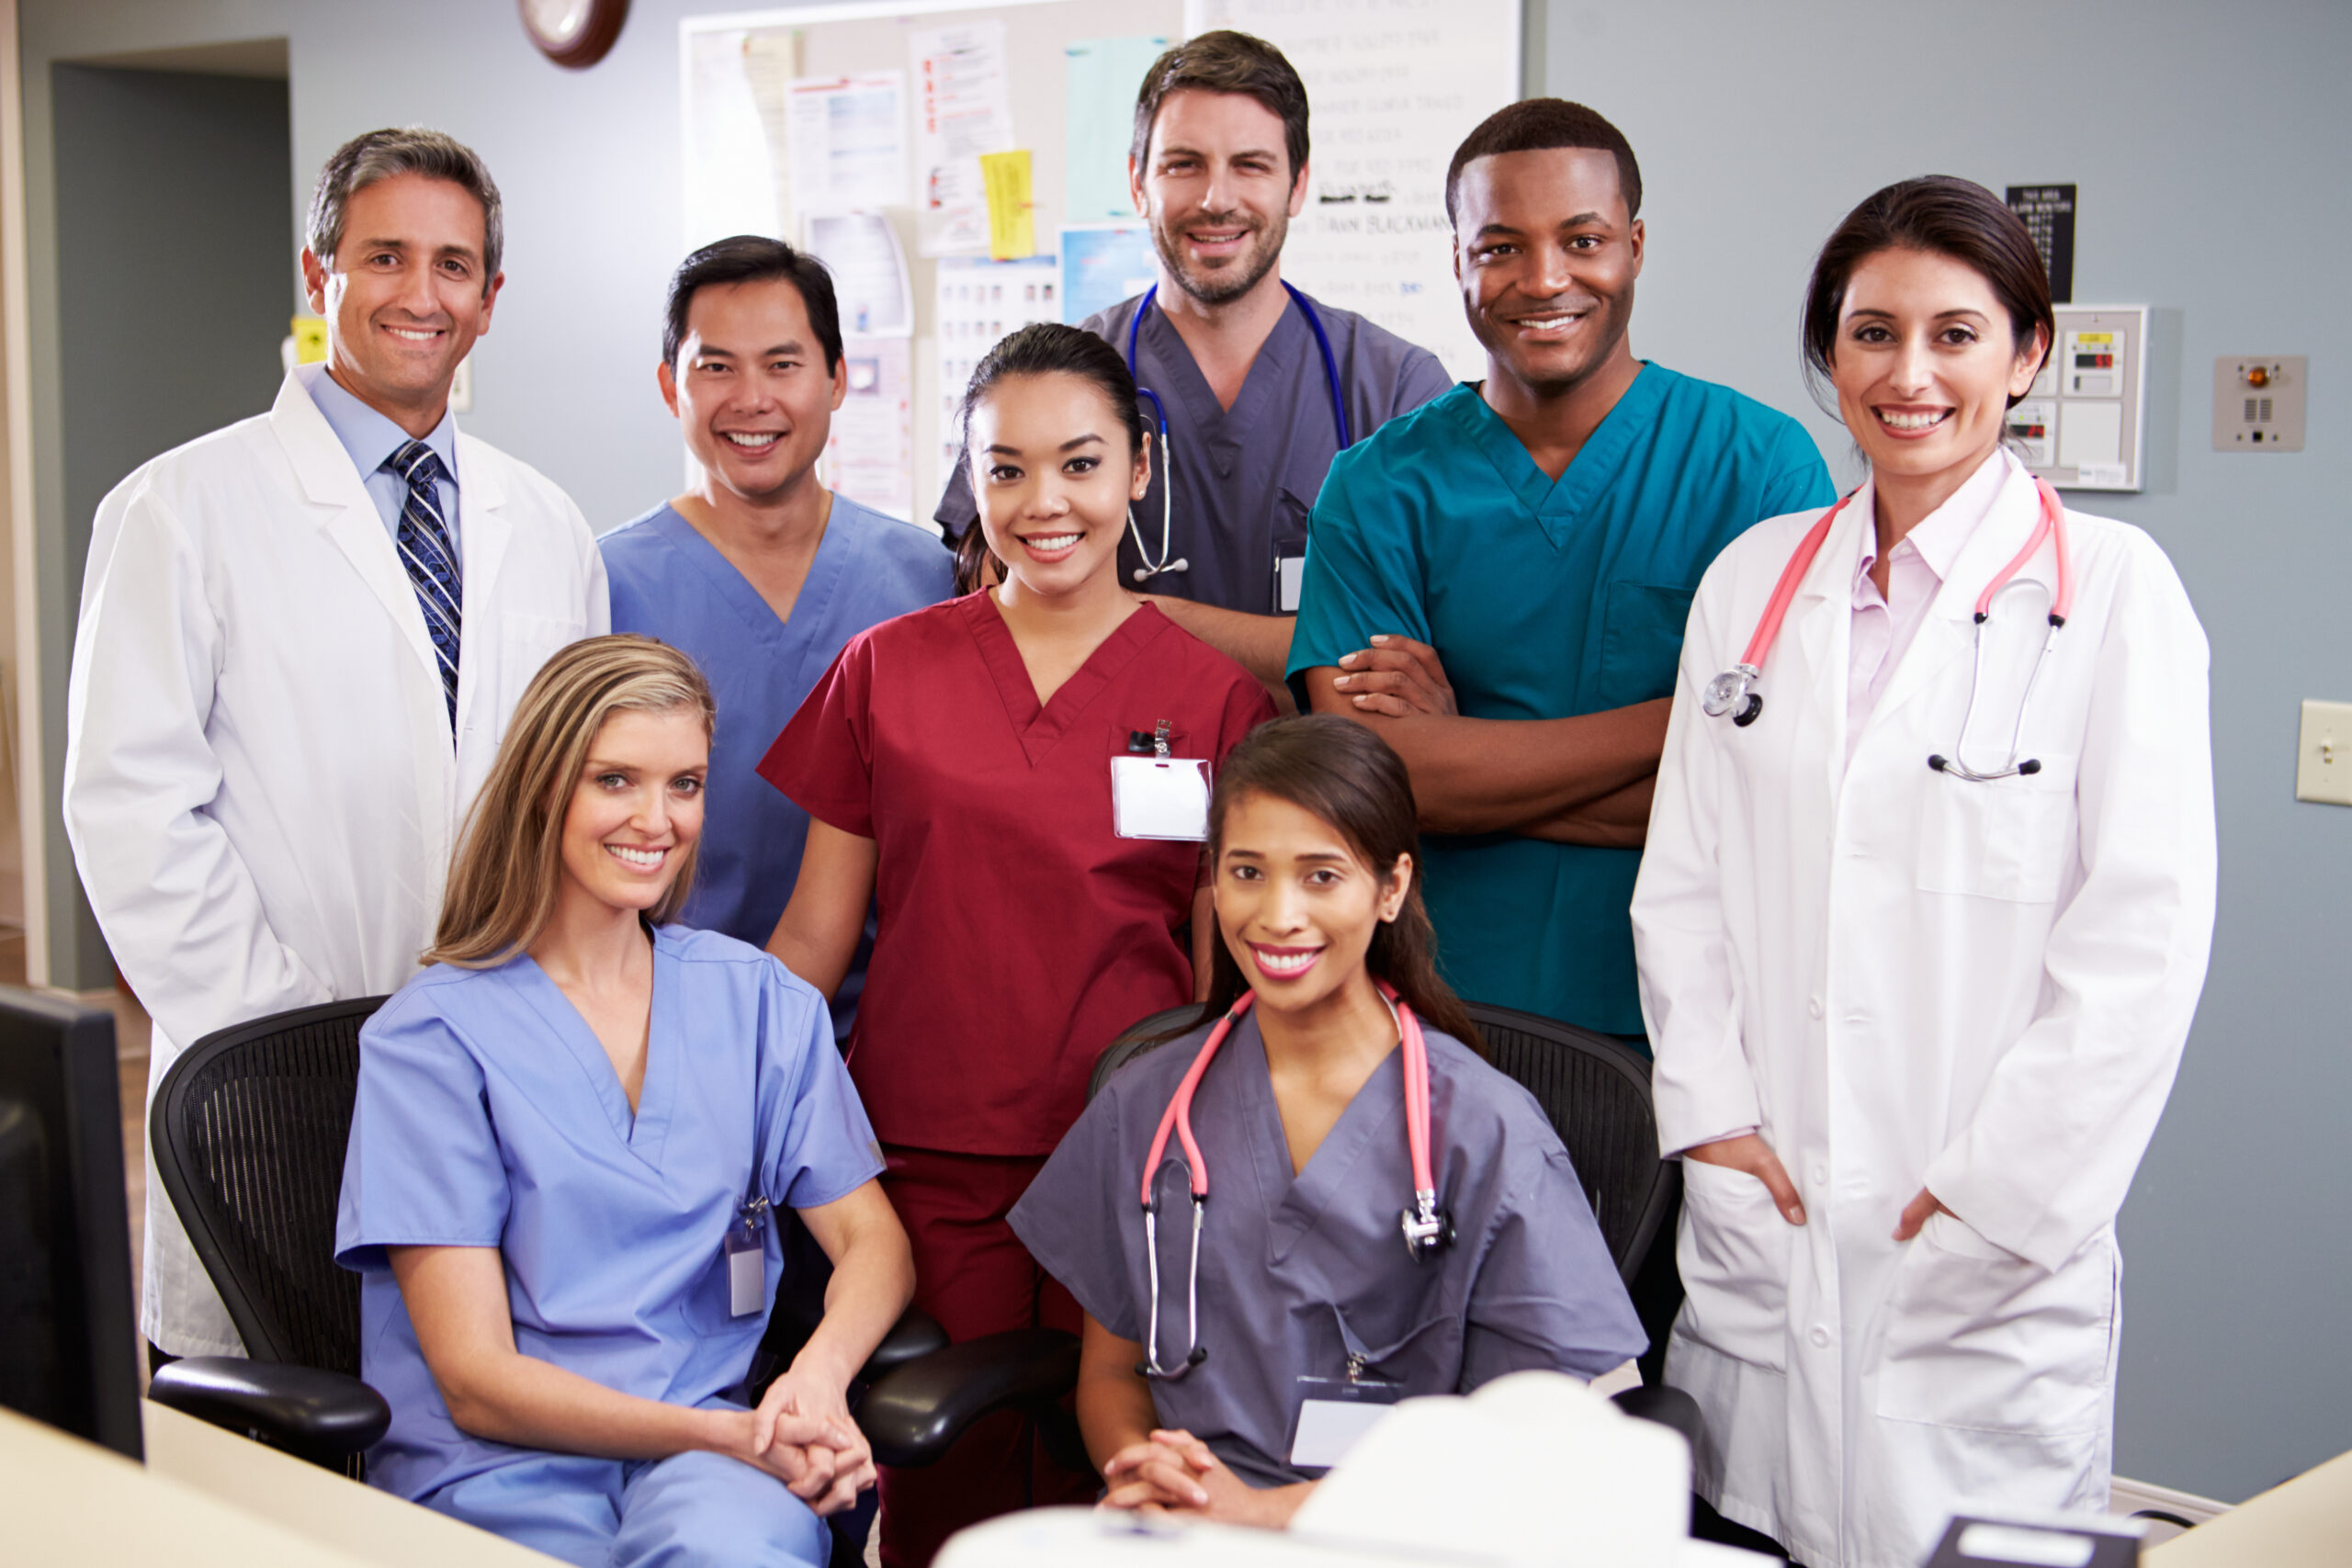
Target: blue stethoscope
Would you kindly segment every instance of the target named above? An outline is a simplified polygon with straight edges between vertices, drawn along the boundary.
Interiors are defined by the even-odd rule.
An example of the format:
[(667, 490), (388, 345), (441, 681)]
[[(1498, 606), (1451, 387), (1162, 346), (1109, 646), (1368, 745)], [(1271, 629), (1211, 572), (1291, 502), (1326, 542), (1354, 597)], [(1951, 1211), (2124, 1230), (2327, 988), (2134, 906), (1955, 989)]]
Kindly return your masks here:
[[(1188, 571), (1189, 562), (1182, 558), (1170, 559), (1173, 476), (1169, 461), (1169, 423), (1162, 400), (1155, 391), (1141, 384), (1136, 367), (1136, 346), (1140, 325), (1157, 299), (1157, 283), (1147, 288), (1131, 320), (1125, 348), (1125, 364), (1131, 377), (1136, 378), (1138, 395), (1148, 400), (1155, 411), (1163, 503), (1161, 548), (1155, 563), (1130, 507), (1129, 524), (1142, 564), (1132, 573), (1138, 584), (1163, 573)], [(1353, 444), (1333, 348), (1318, 311), (1305, 294), (1285, 280), (1282, 286), (1299, 308), (1314, 335), (1327, 375), (1328, 390), (1339, 436), (1340, 449), (1344, 451)]]

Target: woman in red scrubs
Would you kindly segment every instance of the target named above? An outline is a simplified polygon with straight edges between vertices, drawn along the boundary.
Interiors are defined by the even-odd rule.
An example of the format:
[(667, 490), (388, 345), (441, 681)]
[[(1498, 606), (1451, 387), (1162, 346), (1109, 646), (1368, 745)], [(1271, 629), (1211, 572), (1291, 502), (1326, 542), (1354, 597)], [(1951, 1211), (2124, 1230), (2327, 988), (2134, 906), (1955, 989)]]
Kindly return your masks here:
[[(1089, 333), (1045, 323), (1012, 333), (982, 361), (965, 397), (966, 445), (988, 547), (1005, 571), (998, 586), (880, 624), (853, 640), (769, 751), (760, 772), (812, 817), (800, 878), (769, 947), (790, 969), (830, 996), (849, 964), (871, 906), (879, 922), (850, 1048), (850, 1069), (886, 1152), (885, 1189), (910, 1235), (918, 1270), (916, 1302), (958, 1340), (1041, 1323), (1077, 1331), (1080, 1313), (1015, 1238), (1005, 1217), (1080, 1112), (1094, 1057), (1121, 1030), (1154, 1011), (1196, 998), (1214, 933), (1196, 827), (1114, 784), (1158, 755), (1215, 766), (1273, 706), (1247, 671), (1181, 630), (1119, 581), (1116, 556), (1130, 503), (1144, 494), (1149, 468), (1133, 382), (1117, 353)], [(882, 1553), (890, 1568), (924, 1564), (948, 1532), (1027, 1501), (1033, 1460), (1012, 1423), (975, 1434), (928, 1471), (884, 1471)], [(1036, 1501), (1090, 1501), (1093, 1488), (1038, 1465)]]

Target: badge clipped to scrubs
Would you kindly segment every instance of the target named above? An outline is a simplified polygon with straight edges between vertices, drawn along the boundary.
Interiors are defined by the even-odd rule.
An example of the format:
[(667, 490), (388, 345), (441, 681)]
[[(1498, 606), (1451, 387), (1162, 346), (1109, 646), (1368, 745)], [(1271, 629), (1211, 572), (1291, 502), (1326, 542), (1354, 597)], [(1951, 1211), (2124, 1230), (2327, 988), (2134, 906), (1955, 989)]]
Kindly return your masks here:
[(1404, 1385), (1366, 1373), (1363, 1359), (1351, 1356), (1346, 1376), (1335, 1378), (1302, 1374), (1296, 1381), (1298, 1413), (1289, 1462), (1302, 1468), (1326, 1468), (1335, 1465), (1404, 1397)]
[(723, 1246), (729, 1284), (730, 1316), (741, 1317), (762, 1312), (767, 1304), (764, 1284), (764, 1230), (769, 1206), (767, 1198), (756, 1195), (747, 1198), (740, 1208), (738, 1222), (729, 1224)]
[(1132, 731), (1131, 749), (1137, 749), (1148, 739), (1149, 753), (1112, 757), (1111, 763), (1115, 834), (1129, 839), (1204, 841), (1207, 839), (1210, 773), (1206, 760), (1172, 757), (1170, 753), (1169, 720), (1160, 720), (1150, 737)]
[(1277, 613), (1283, 615), (1297, 614), (1301, 604), (1306, 559), (1305, 553), (1277, 556), (1275, 562), (1274, 594)]

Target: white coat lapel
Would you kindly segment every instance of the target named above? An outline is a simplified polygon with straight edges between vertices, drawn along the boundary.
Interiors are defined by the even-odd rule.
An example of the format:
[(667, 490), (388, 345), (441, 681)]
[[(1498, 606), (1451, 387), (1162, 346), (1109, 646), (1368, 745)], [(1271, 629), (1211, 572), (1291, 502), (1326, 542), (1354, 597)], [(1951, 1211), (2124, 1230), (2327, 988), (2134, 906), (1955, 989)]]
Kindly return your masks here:
[(460, 431), (458, 436), (458, 536), (461, 559), (461, 629), (458, 726), (462, 735), (478, 704), (496, 701), (495, 690), (484, 694), (481, 673), (492, 668), (496, 653), (488, 645), (498, 634), (501, 618), (494, 612), (499, 575), (513, 536), (513, 520), (505, 512), (507, 498), (504, 471), (482, 444)]
[(288, 375), (268, 417), (309, 502), (323, 510), (321, 526), (393, 621), (422, 671), (438, 683), (438, 669), (414, 588), (401, 564), (379, 513), (352, 459), (296, 376)]
[(1802, 581), (1790, 610), (1802, 670), (1790, 671), (1791, 685), (1804, 707), (1792, 716), (1808, 736), (1820, 738), (1813, 750), (1819, 760), (1824, 802), (1836, 798), (1845, 775), (1852, 612), (1852, 586), (1864, 538), (1874, 513), (1873, 493), (1866, 483), (1839, 513), (1813, 566)]
[[(1872, 728), (1928, 686), (1955, 660), (1971, 655), (1974, 646), (1974, 604), (1984, 588), (2022, 547), (2039, 516), (2039, 498), (2030, 476), (2013, 468), (1984, 518), (1962, 547), (1912, 642), (1871, 716)], [(2046, 546), (2018, 576), (2028, 581), (2045, 581), (2050, 552)], [(2006, 456), (1996, 453), (1991, 461), (2007, 463)]]

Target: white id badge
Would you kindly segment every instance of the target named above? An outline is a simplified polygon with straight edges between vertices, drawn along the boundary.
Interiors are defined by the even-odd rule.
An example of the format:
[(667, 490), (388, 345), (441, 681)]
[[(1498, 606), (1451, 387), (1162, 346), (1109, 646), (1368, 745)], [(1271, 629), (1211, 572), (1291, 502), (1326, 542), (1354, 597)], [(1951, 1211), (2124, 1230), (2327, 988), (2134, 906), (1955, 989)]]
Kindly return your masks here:
[(1278, 557), (1275, 563), (1275, 584), (1277, 613), (1284, 615), (1297, 614), (1300, 606), (1306, 557), (1302, 555)]
[(763, 1312), (767, 1304), (765, 1289), (763, 1228), (768, 1205), (764, 1197), (748, 1199), (740, 1212), (739, 1222), (729, 1226), (722, 1247), (729, 1283), (730, 1316), (741, 1317)]
[(1337, 1464), (1356, 1443), (1388, 1414), (1404, 1393), (1403, 1384), (1370, 1380), (1303, 1376), (1296, 1380), (1298, 1412), (1289, 1462), (1302, 1468), (1327, 1468)]
[(1211, 773), (1204, 760), (1156, 756), (1116, 756), (1110, 759), (1115, 833), (1121, 838), (1198, 841), (1206, 840)]

